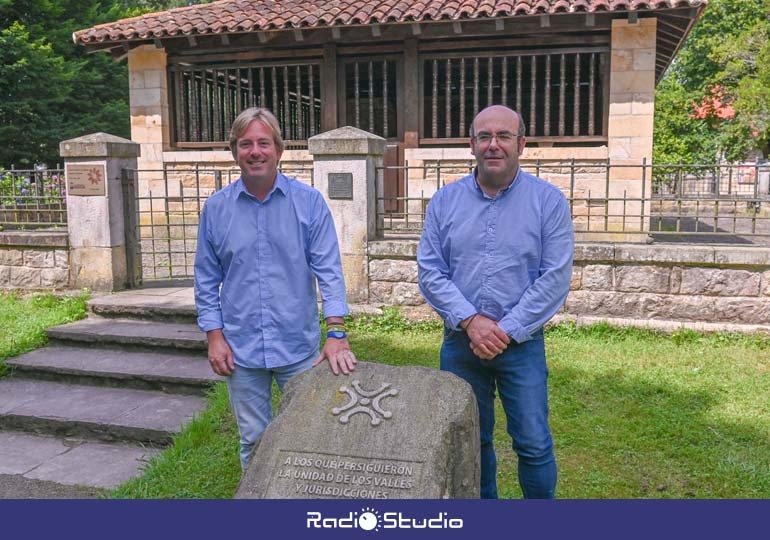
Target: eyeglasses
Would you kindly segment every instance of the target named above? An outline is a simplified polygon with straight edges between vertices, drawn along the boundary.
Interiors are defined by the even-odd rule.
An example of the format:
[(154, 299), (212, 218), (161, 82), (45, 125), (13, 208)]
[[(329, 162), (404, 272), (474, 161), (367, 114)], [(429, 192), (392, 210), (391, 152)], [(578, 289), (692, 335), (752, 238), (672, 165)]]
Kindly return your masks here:
[(497, 140), (498, 144), (503, 145), (511, 145), (519, 136), (506, 131), (493, 134), (484, 132), (477, 134), (474, 138), (477, 144), (481, 146), (486, 146), (490, 145), (493, 139)]

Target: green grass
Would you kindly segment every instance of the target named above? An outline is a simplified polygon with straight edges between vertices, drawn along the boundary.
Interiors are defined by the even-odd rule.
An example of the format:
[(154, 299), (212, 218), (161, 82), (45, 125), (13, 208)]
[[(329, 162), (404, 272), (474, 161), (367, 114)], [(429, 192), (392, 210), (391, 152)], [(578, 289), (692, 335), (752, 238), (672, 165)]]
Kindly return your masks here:
[(0, 377), (7, 373), (5, 358), (16, 356), (22, 353), (44, 345), (46, 341), (44, 330), (48, 327), (84, 318), (86, 310), (86, 296), (55, 296), (49, 293), (22, 296), (12, 293), (0, 293)]
[[(585, 328), (563, 325), (550, 329), (546, 335), (549, 364), (551, 419), (559, 465), (559, 498), (770, 498), (770, 337), (706, 334), (684, 331), (671, 335), (599, 325)], [(238, 483), (237, 435), (227, 403), (226, 388), (220, 384), (210, 397), (210, 409), (177, 438), (173, 447), (151, 463), (143, 476), (114, 492), (115, 497), (232, 497)], [(360, 318), (350, 323), (352, 348), (361, 359), (400, 365), (437, 366), (442, 327), (434, 323), (409, 325), (393, 310), (381, 318)], [(505, 430), (504, 416), (498, 402), (496, 436), (499, 465), (498, 484), (501, 497), (521, 497), (516, 474), (516, 458)]]

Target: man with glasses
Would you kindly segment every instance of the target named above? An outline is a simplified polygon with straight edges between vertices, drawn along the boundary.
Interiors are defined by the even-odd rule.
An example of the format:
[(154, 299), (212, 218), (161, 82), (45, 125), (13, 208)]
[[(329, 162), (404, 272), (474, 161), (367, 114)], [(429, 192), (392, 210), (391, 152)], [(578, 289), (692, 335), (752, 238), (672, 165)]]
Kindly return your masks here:
[(559, 188), (520, 169), (519, 158), (525, 146), (525, 127), (521, 114), (497, 104), (480, 111), (470, 127), (470, 146), (478, 165), (473, 173), (437, 191), (429, 204), (418, 252), (419, 284), (424, 297), (445, 321), (445, 333), (440, 355), (440, 368), (458, 375), (472, 385), (479, 407), (481, 448), (481, 498), (497, 498), (496, 459), (493, 443), (495, 390), (500, 397), (518, 461), (519, 482), (525, 498), (554, 498), (557, 470), (548, 420), (547, 379), (543, 326), (562, 306), (569, 290), (574, 243), (570, 208)]

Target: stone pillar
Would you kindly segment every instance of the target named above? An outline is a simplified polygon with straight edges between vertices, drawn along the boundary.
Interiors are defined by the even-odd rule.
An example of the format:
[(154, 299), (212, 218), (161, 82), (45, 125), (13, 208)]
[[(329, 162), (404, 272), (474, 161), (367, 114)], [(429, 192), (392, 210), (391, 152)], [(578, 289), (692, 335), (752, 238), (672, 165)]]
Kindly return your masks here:
[[(635, 167), (613, 167), (610, 176), (610, 197), (638, 199), (643, 195), (648, 199), (651, 194), (651, 168), (644, 172), (640, 166), (644, 160), (650, 165), (652, 157), (655, 79), (656, 31), (657, 22), (656, 18), (643, 18), (632, 24), (626, 19), (612, 20), (611, 47), (611, 71), (609, 95), (608, 138), (608, 156), (613, 165), (635, 165)], [(625, 206), (626, 215), (641, 216), (632, 221), (626, 219), (625, 226), (626, 230), (632, 227), (637, 230), (648, 223), (649, 205), (645, 205), (644, 211), (638, 201)], [(619, 215), (623, 213), (623, 203), (619, 201), (610, 204), (610, 214)], [(609, 223), (619, 229), (623, 223)], [(636, 235), (640, 240), (643, 235)]]
[(67, 193), (66, 197), (70, 254), (70, 284), (77, 288), (87, 288), (97, 291), (113, 291), (125, 288), (127, 281), (127, 273), (124, 222), (124, 205), (121, 182), (122, 168), (136, 169), (140, 149), (139, 145), (129, 140), (103, 133), (96, 133), (60, 143), (60, 156), (64, 158), (67, 181)]
[(161, 192), (165, 189), (162, 171), (164, 162), (163, 151), (171, 146), (170, 133), (169, 106), (167, 74), (167, 53), (153, 45), (144, 45), (133, 49), (128, 54), (130, 115), (131, 119), (131, 139), (141, 145), (141, 156), (138, 160), (138, 168), (145, 171), (157, 170), (153, 173), (143, 171), (140, 195), (147, 195), (146, 190)]
[(323, 194), (330, 208), (334, 220), (339, 242), (349, 302), (367, 302), (369, 294), (367, 244), (376, 237), (376, 168), (382, 166), (385, 147), (385, 139), (353, 127), (346, 126), (312, 137), (308, 141), (308, 149), (313, 158), (313, 175), (315, 187)]

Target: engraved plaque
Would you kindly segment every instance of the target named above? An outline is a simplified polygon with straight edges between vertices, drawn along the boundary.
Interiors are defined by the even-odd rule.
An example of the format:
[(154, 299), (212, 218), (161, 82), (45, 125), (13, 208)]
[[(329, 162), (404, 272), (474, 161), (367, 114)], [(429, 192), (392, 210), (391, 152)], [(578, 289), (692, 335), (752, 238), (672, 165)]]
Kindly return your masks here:
[(342, 199), (353, 200), (353, 173), (328, 173), (328, 193), (330, 199)]
[(370, 499), (405, 498), (420, 483), (424, 462), (387, 458), (376, 458), (282, 449), (278, 453), (278, 462), (273, 469), (267, 494), (274, 496), (285, 494), (298, 498), (363, 498)]
[(102, 164), (97, 165), (83, 164), (70, 164), (66, 166), (66, 177), (68, 194), (78, 196), (104, 196), (106, 193), (106, 167)]

